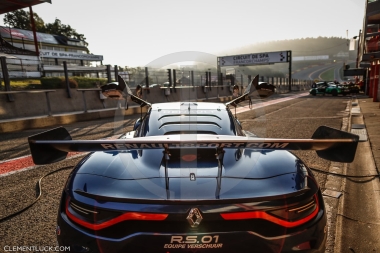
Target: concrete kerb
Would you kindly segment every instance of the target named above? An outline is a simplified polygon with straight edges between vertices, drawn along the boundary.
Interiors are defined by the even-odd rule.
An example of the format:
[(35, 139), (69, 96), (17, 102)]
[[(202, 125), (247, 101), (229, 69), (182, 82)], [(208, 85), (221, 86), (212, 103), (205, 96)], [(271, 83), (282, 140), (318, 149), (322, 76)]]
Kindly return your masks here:
[[(337, 230), (343, 231), (340, 237), (336, 236), (335, 247), (335, 252), (345, 252), (348, 248), (354, 252), (364, 252), (375, 251), (379, 248), (380, 244), (378, 240), (378, 236), (380, 232), (380, 216), (379, 212), (380, 202), (380, 195), (378, 194), (380, 187), (377, 180), (359, 181), (353, 181), (346, 178), (342, 178), (342, 191), (348, 194), (344, 194), (339, 202), (337, 213)], [(347, 176), (347, 172), (350, 168), (352, 174), (359, 176), (365, 176), (364, 172), (369, 173), (366, 175), (379, 175), (376, 167), (371, 139), (369, 137), (368, 140), (359, 140), (360, 150), (358, 150), (355, 159), (352, 164), (346, 164), (343, 174)], [(353, 128), (355, 123), (355, 125), (364, 125), (366, 129), (368, 123), (364, 121), (364, 113), (361, 113), (361, 108), (357, 107), (359, 110), (351, 110), (352, 116), (350, 121)], [(358, 100), (355, 98), (352, 105), (359, 106)], [(365, 182), (368, 184), (359, 185), (358, 182)], [(355, 203), (356, 208), (352, 208), (352, 203)], [(346, 222), (350, 219), (351, 223)], [(351, 170), (353, 168), (356, 170)]]
[[(343, 193), (341, 197), (337, 199), (336, 200), (336, 207), (333, 213), (336, 221), (335, 229), (334, 234), (334, 248), (333, 252), (342, 252), (342, 238), (340, 233), (342, 233), (343, 220), (341, 216), (338, 216), (338, 214), (342, 214), (344, 209), (345, 191), (345, 187), (346, 179), (344, 178), (335, 179), (335, 180), (339, 180), (340, 184), (340, 186), (339, 190)], [(347, 121), (344, 125), (347, 127), (343, 129), (343, 125), (341, 130), (348, 131), (349, 131), (351, 127), (353, 114), (352, 113), (352, 107), (355, 102), (351, 97), (351, 102), (349, 103), (349, 107), (345, 111), (349, 110), (349, 114), (348, 123)], [(337, 173), (347, 175), (348, 164), (344, 163), (342, 167), (339, 170), (334, 172)], [(329, 177), (333, 177), (335, 176), (331, 176)]]
[[(327, 233), (326, 252), (341, 252), (339, 251), (335, 251), (337, 244), (340, 244), (340, 240), (339, 233), (341, 226), (340, 221), (337, 217), (337, 215), (343, 202), (344, 194), (337, 198), (336, 198), (323, 194), (327, 216)], [(342, 192), (344, 189), (343, 183), (344, 183), (342, 178), (332, 175), (328, 175), (325, 186), (325, 190), (335, 193)], [(347, 163), (343, 163), (331, 162), (329, 169), (329, 173), (336, 174), (342, 174), (346, 173), (347, 169)], [(347, 131), (350, 129), (351, 121), (351, 113), (352, 101), (347, 103), (345, 111), (348, 115), (348, 117), (343, 117), (341, 129), (343, 131)], [(335, 221), (335, 226), (333, 225)]]

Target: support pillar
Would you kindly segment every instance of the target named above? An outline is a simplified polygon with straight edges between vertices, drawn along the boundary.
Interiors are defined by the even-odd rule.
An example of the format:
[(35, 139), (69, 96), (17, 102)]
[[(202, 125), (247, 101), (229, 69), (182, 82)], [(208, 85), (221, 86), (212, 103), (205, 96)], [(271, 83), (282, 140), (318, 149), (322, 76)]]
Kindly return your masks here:
[(377, 102), (378, 101), (377, 92), (378, 94), (379, 80), (380, 65), (380, 61), (378, 60), (375, 61), (375, 66), (376, 66), (374, 75), (373, 92), (373, 102)]
[(114, 65), (114, 70), (115, 80), (117, 83), (118, 79), (118, 66), (116, 65)]
[(240, 96), (242, 94), (243, 90), (243, 76), (241, 73), (241, 85)]
[(375, 61), (372, 61), (371, 64), (370, 76), (369, 85), (369, 90), (368, 94), (369, 98), (373, 98), (373, 91), (374, 81), (376, 69), (376, 65)]
[(289, 86), (289, 93), (292, 89), (292, 51), (287, 51), (287, 57), (289, 64), (289, 71), (288, 76), (289, 74), (289, 80), (288, 78), (289, 82), (288, 84)]
[(208, 76), (209, 80), (209, 89), (211, 92), (211, 73), (209, 70), (208, 74), (209, 78)]
[(107, 83), (111, 83), (112, 82), (111, 77), (111, 65), (106, 65), (107, 80)]
[(36, 54), (39, 59), (40, 57), (40, 53), (39, 51), (37, 38), (35, 24), (34, 17), (33, 13), (32, 6), (29, 6), (30, 18), (30, 20), (32, 28), (33, 35), (35, 48)]
[(223, 74), (221, 71), (219, 74), (219, 85), (221, 86), (221, 90), (223, 90), (223, 84), (224, 86), (223, 81)]
[(176, 92), (176, 83), (177, 85), (176, 80), (177, 80), (176, 77), (176, 71), (177, 70), (173, 69), (173, 84), (174, 92)]
[(71, 98), (71, 94), (69, 84), (68, 72), (67, 67), (67, 62), (65, 61), (63, 61), (64, 71), (65, 81), (67, 94), (68, 98)]
[[(2, 67), (3, 78), (5, 86), (5, 91), (11, 91), (9, 75), (6, 62), (6, 57), (0, 57), (1, 69)], [(13, 96), (10, 94), (6, 94), (8, 103), (9, 102), (13, 102), (14, 100)]]

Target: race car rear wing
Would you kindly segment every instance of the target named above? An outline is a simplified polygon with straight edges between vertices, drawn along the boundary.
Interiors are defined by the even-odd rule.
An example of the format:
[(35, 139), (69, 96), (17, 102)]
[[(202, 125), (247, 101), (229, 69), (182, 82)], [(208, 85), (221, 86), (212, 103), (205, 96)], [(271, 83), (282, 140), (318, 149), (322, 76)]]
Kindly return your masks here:
[(217, 149), (219, 154), (223, 149), (232, 148), (246, 148), (258, 150), (315, 150), (319, 157), (332, 161), (349, 163), (354, 160), (359, 137), (353, 134), (324, 126), (320, 126), (315, 132), (311, 139), (286, 139), (264, 138), (234, 136), (220, 135), (173, 135), (142, 137), (128, 139), (108, 140), (73, 140), (68, 132), (65, 128), (61, 127), (28, 137), (28, 140), (33, 160), (36, 165), (55, 163), (66, 158), (68, 152), (85, 152), (108, 151), (139, 150), (144, 149), (164, 149), (169, 152), (172, 149), (184, 148), (188, 149), (195, 148), (213, 148)]

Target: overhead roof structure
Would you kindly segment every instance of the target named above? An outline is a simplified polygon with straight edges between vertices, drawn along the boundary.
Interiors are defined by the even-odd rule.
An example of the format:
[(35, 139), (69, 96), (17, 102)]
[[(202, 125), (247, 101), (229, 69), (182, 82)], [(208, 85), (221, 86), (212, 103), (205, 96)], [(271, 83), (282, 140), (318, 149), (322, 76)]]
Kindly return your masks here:
[(0, 14), (4, 14), (10, 12), (20, 9), (30, 7), (38, 4), (45, 3), (51, 3), (51, 0), (1, 0), (0, 9)]
[[(37, 44), (36, 33), (33, 16), (32, 6), (43, 3), (51, 3), (51, 0), (1, 0), (0, 9), (0, 14), (4, 14), (10, 12), (20, 9), (27, 8), (29, 8), (32, 27), (34, 40), (36, 51), (36, 55), (39, 56), (39, 50)], [(4, 71), (4, 67), (3, 66), (6, 64), (2, 64), (2, 71), (3, 76), (5, 85), (5, 89), (6, 91), (10, 91), (10, 84), (8, 75), (7, 71)], [(0, 57), (3, 62), (3, 58), (9, 58), (8, 54), (3, 53)], [(9, 101), (13, 101), (13, 98), (11, 96), (7, 96)]]

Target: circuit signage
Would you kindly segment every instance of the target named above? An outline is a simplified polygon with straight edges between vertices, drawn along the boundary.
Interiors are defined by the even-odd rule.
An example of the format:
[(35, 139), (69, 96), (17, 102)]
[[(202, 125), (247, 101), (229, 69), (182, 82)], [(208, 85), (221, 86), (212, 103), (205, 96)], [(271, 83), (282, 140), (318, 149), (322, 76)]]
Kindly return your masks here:
[(50, 58), (69, 59), (75, 59), (93, 61), (102, 61), (104, 56), (100, 55), (86, 54), (73, 52), (61, 51), (57, 51), (41, 49), (40, 52), (40, 56), (44, 58)]
[(284, 63), (288, 62), (292, 59), (289, 59), (288, 55), (288, 51), (279, 51), (277, 52), (269, 52), (259, 53), (247, 54), (228, 56), (218, 57), (220, 67), (230, 66), (247, 65), (261, 65), (265, 64)]

